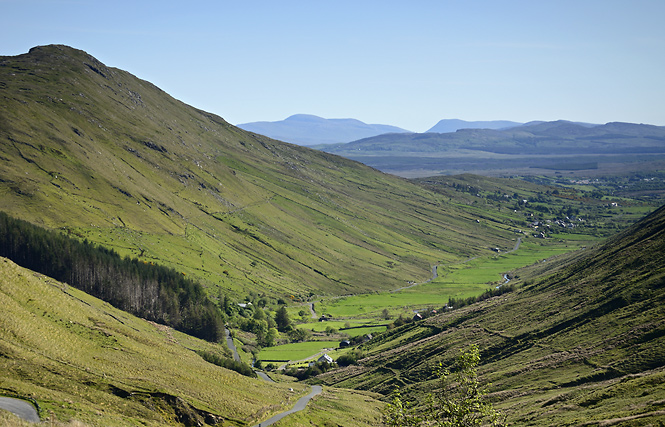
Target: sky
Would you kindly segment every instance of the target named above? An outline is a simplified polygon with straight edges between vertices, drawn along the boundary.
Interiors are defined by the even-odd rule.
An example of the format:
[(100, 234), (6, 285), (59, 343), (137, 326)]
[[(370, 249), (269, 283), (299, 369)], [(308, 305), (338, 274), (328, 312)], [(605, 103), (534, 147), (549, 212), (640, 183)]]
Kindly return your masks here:
[(392, 125), (424, 133), (441, 119), (530, 121), (559, 119), (596, 123), (616, 121), (665, 125), (665, 0), (531, 0), (345, 1), (274, 1), (66, 0), (0, 0), (0, 56), (20, 55), (36, 45), (63, 44), (88, 52), (106, 65), (119, 68), (151, 82), (178, 99), (193, 106), (220, 115), (232, 124), (260, 121), (277, 121), (298, 113), (311, 114), (327, 118), (354, 118), (367, 123)]

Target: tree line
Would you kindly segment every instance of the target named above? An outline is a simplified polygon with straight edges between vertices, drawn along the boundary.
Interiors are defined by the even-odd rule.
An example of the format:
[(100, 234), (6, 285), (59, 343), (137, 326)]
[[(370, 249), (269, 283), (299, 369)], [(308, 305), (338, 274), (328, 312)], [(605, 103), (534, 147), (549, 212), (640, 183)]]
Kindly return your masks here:
[(224, 335), (224, 320), (222, 312), (207, 296), (202, 286), (173, 269), (140, 261), (136, 258), (122, 257), (111, 249), (69, 237), (59, 232), (43, 228), (0, 212), (0, 255), (10, 259), (19, 265), (38, 272), (70, 285), (105, 301), (120, 309), (149, 320), (164, 324), (191, 335), (210, 341), (219, 341)]

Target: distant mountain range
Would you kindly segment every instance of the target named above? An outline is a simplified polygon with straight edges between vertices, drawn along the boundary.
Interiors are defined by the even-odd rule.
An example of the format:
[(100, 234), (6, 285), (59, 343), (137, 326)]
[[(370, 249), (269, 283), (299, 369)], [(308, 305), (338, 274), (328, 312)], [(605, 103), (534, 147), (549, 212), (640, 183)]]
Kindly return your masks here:
[[(259, 121), (236, 125), (244, 130), (266, 136), (275, 139), (300, 145), (311, 146), (348, 143), (385, 134), (396, 134), (417, 135), (414, 132), (394, 126), (382, 124), (368, 124), (356, 119), (328, 119), (313, 115), (305, 114), (297, 114), (280, 121)], [(465, 129), (506, 130), (517, 127), (538, 125), (546, 122), (538, 121), (523, 123), (505, 120), (483, 121), (468, 121), (457, 119), (443, 119), (424, 133), (449, 133)], [(597, 125), (588, 123), (570, 122), (583, 127), (592, 127)]]
[(388, 133), (410, 133), (410, 131), (394, 126), (378, 124), (368, 124), (355, 119), (326, 119), (313, 115), (297, 114), (291, 116), (284, 120), (271, 122), (265, 121), (254, 122), (236, 125), (242, 129), (269, 137), (274, 139), (305, 146), (351, 142), (360, 139)]
[(560, 120), (551, 122), (533, 122), (503, 129), (460, 129), (454, 132), (438, 133), (385, 134), (348, 143), (324, 147), (325, 151), (351, 158), (383, 171), (407, 177), (426, 176), (467, 172), (493, 175), (516, 174), (539, 174), (548, 171), (571, 171), (597, 169), (602, 165), (630, 164), (634, 166), (647, 161), (665, 160), (665, 127), (641, 124), (613, 122), (602, 125), (597, 125)]

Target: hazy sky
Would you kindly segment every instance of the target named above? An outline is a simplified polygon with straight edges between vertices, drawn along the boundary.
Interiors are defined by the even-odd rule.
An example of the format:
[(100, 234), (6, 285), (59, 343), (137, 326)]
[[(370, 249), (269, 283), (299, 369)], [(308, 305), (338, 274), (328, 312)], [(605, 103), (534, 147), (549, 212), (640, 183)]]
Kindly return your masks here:
[(665, 0), (483, 1), (362, 1), (250, 1), (189, 1), (0, 0), (0, 55), (18, 55), (36, 45), (65, 44), (90, 53), (108, 66), (120, 68), (151, 82), (182, 101), (221, 116), (233, 124), (262, 120), (275, 121), (300, 112), (331, 118), (355, 118), (368, 123), (390, 124), (422, 133), (444, 118), (527, 121), (563, 119), (599, 123), (622, 121), (665, 125)]

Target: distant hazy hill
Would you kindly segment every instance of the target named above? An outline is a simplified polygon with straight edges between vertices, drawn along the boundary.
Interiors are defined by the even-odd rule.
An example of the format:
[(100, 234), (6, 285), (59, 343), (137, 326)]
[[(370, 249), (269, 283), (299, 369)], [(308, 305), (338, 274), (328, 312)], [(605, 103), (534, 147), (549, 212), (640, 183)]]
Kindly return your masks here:
[(324, 148), (326, 151), (357, 160), (383, 171), (411, 177), (468, 172), (490, 174), (500, 171), (539, 174), (546, 170), (569, 170), (594, 169), (603, 163), (636, 163), (650, 160), (665, 159), (665, 127), (618, 122), (599, 125), (562, 121), (534, 122), (506, 129), (460, 129), (455, 132), (441, 133), (385, 134), (348, 143)]
[(271, 122), (264, 121), (247, 123), (238, 125), (242, 129), (270, 137), (274, 139), (306, 146), (325, 144), (343, 143), (387, 133), (409, 133), (410, 131), (393, 126), (378, 124), (367, 124), (361, 121), (353, 119), (327, 119), (312, 115), (299, 114), (288, 117), (286, 120)]
[(427, 133), (443, 133), (454, 132), (460, 129), (499, 129), (513, 127), (522, 125), (522, 123), (501, 120), (493, 121), (467, 121), (456, 119), (442, 119), (437, 124), (427, 131)]

